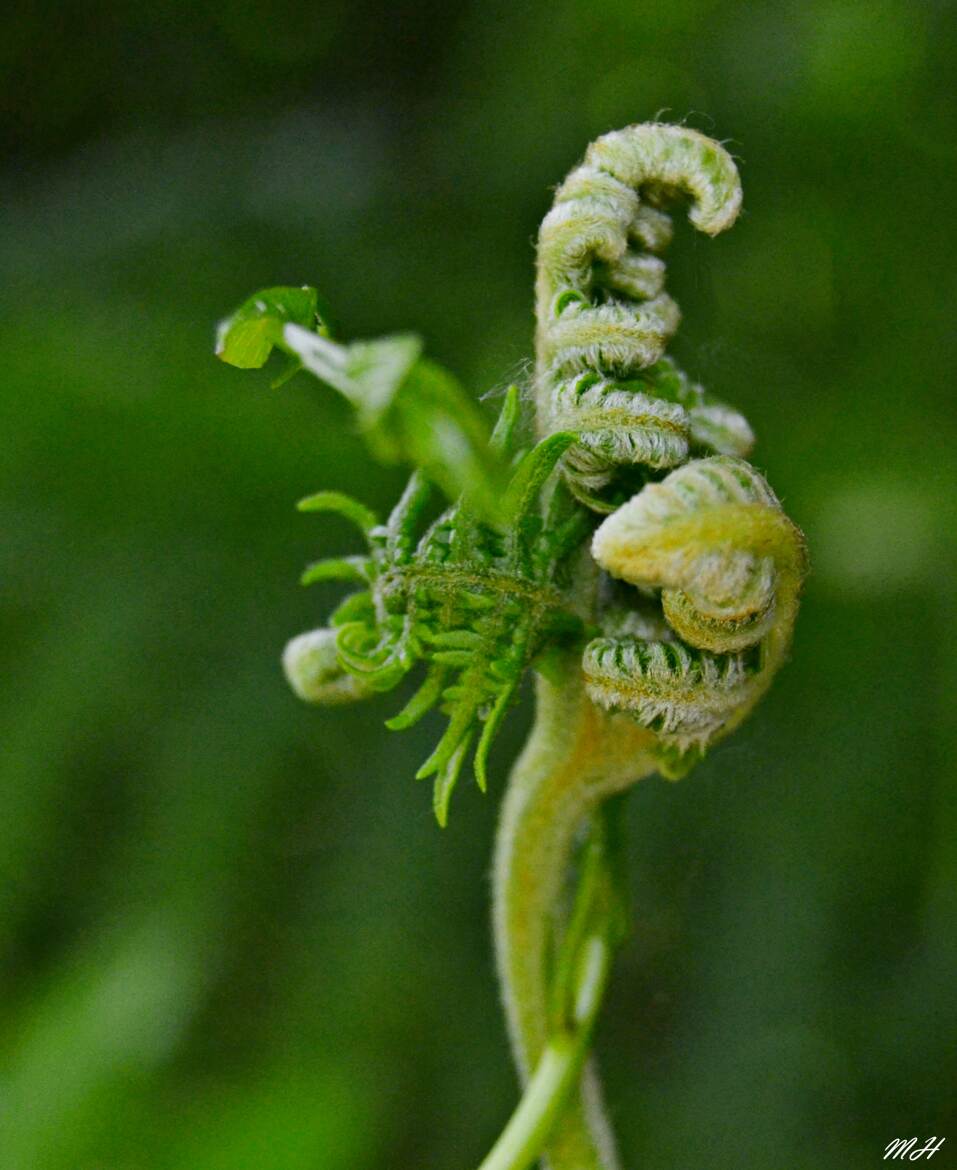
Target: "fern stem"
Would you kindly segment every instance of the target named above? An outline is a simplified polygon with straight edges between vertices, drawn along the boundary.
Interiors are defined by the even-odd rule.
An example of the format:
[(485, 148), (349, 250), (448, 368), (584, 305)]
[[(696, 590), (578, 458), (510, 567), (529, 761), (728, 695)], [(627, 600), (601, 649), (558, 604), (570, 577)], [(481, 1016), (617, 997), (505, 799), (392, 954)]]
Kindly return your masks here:
[[(577, 831), (591, 810), (606, 797), (654, 770), (653, 735), (622, 716), (607, 716), (586, 699), (578, 657), (572, 655), (549, 679), (538, 680), (536, 722), (527, 744), (513, 770), (503, 806), (493, 870), (493, 925), (502, 995), (514, 1054), (523, 1081), (533, 1085), (532, 1069), (539, 1069), (550, 1042), (548, 955), (559, 920), (558, 909)], [(549, 1135), (543, 1135), (550, 1170), (616, 1170), (619, 1165), (594, 1069), (586, 1064), (578, 1088), (557, 1120)]]
[(586, 941), (584, 952), (585, 957), (578, 989), (575, 1029), (562, 1031), (548, 1041), (520, 1102), (498, 1141), (478, 1170), (525, 1170), (541, 1153), (579, 1077), (587, 1052), (593, 1026), (601, 1004), (612, 958), (612, 950), (607, 937), (593, 936)]

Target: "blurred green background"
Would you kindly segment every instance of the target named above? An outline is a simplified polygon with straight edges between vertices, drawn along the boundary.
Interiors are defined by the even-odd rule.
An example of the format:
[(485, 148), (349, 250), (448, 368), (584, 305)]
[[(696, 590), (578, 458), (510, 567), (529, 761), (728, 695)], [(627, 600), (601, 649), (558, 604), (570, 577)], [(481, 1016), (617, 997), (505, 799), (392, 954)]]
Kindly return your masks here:
[(807, 0), (804, 4), (412, 1), (33, 4), (7, 17), (0, 51), (3, 160), (0, 625), (0, 1167), (8, 1170), (460, 1170), (478, 1164), (517, 1097), (497, 1001), (488, 936), (488, 856), (504, 775), (529, 719), (519, 710), (496, 748), (491, 795), (463, 783), (444, 834), (433, 824), (428, 787), (411, 781), (436, 728), (392, 736), (380, 726), (398, 700), (327, 713), (301, 706), (286, 689), (277, 661), (285, 639), (322, 621), (336, 593), (296, 586), (304, 562), (351, 546), (341, 522), (298, 516), (296, 498), (332, 486), (386, 507), (403, 477), (369, 466), (344, 406), (304, 376), (277, 391), (212, 359), (213, 323), (261, 285), (314, 282), (336, 308), (344, 337), (411, 328), (478, 393), (504, 386), (531, 354), (532, 239), (554, 186), (598, 133), (663, 112), (729, 141), (741, 161), (747, 214), (715, 243), (678, 229), (669, 280), (686, 318), (674, 350), (688, 369), (746, 412), (760, 437), (756, 458), (809, 538), (814, 564), (791, 663), (751, 722), (682, 784), (647, 780), (629, 797), (635, 929), (620, 958), (598, 1042), (626, 1166), (716, 1170), (872, 1167), (894, 1137), (947, 1136), (937, 1166), (957, 1156), (957, 713), (957, 609), (953, 597), (957, 413), (953, 399), (957, 170), (954, 5), (893, 0)]

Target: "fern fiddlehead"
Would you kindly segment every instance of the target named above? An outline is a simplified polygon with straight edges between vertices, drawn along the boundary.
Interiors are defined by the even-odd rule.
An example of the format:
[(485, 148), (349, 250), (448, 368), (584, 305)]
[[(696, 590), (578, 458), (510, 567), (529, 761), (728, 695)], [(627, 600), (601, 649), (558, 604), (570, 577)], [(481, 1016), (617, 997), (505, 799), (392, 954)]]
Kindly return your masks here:
[(565, 461), (569, 482), (579, 498), (600, 510), (613, 510), (615, 497), (607, 492), (621, 469), (665, 469), (684, 463), (692, 449), (744, 456), (754, 442), (750, 427), (739, 413), (711, 398), (664, 354), (681, 317), (677, 305), (665, 291), (664, 253), (672, 237), (671, 219), (662, 208), (678, 195), (692, 196), (691, 223), (711, 236), (733, 225), (741, 204), (741, 191), (733, 159), (716, 143), (685, 127), (649, 124), (614, 132), (597, 140), (559, 188), (539, 232), (536, 292), (536, 401), (540, 432), (565, 429), (579, 431), (579, 440)]
[[(495, 852), (493, 925), (506, 1017), (526, 1095), (481, 1170), (521, 1170), (544, 1151), (551, 1170), (611, 1170), (619, 1164), (587, 1050), (623, 916), (605, 810), (607, 799), (653, 771), (677, 779), (741, 721), (766, 689), (787, 653), (805, 567), (804, 542), (763, 478), (744, 459), (754, 438), (744, 417), (708, 395), (664, 353), (680, 314), (663, 287), (672, 201), (688, 197), (692, 225), (711, 236), (733, 224), (742, 200), (735, 163), (719, 144), (685, 127), (648, 123), (603, 136), (560, 187), (539, 234), (536, 300), (535, 444), (522, 443), (518, 388), (510, 389), (492, 434), (448, 373), (422, 357), (419, 340), (405, 336), (347, 345), (334, 342), (311, 289), (271, 289), (253, 297), (219, 328), (218, 354), (236, 366), (261, 366), (274, 347), (350, 400), (376, 457), (415, 465), (406, 490), (385, 522), (341, 493), (325, 491), (301, 501), (302, 511), (337, 511), (356, 524), (367, 547), (362, 554), (314, 563), (302, 581), (343, 580), (356, 587), (321, 628), (290, 641), (283, 662), (293, 690), (308, 702), (339, 703), (390, 690), (421, 665), (421, 685), (388, 726), (400, 731), (437, 707), (448, 721), (419, 777), (434, 776), (434, 813), (444, 825), (452, 790), (470, 752), (478, 785), (486, 788), (489, 749), (528, 669), (537, 668), (536, 724), (508, 782)], [(560, 913), (572, 886), (571, 911)]]
[(584, 669), (589, 696), (604, 708), (635, 711), (643, 724), (655, 728), (661, 741), (681, 753), (702, 749), (737, 726), (767, 688), (789, 645), (805, 563), (804, 539), (785, 515), (764, 478), (744, 461), (716, 456), (686, 464), (660, 483), (650, 484), (598, 528), (591, 545), (596, 561), (608, 571), (636, 586), (660, 590), (663, 613), (675, 636), (663, 641), (626, 635), (597, 638), (585, 648)]

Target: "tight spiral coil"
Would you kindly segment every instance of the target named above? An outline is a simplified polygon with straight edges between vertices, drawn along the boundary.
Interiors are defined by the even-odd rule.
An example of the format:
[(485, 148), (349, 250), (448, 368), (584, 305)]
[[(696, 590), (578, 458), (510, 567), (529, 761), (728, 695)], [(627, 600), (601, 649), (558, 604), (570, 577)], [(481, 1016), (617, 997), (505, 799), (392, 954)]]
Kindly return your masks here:
[[(536, 407), (539, 444), (522, 458), (517, 447), (518, 391), (511, 390), (489, 450), (510, 469), (504, 499), (512, 501), (492, 524), (480, 519), (469, 496), (457, 500), (422, 530), (435, 464), (433, 448), (406, 442), (433, 471), (417, 471), (386, 524), (337, 493), (319, 493), (305, 508), (344, 511), (366, 535), (368, 555), (317, 563), (304, 580), (347, 579), (363, 586), (337, 609), (329, 628), (292, 642), (285, 665), (297, 693), (314, 702), (340, 702), (393, 688), (420, 662), (428, 668), (421, 688), (389, 726), (408, 727), (437, 705), (450, 722), (419, 775), (436, 775), (435, 809), (444, 823), (450, 791), (473, 744), (476, 778), (484, 788), (488, 750), (527, 668), (550, 643), (584, 627), (575, 614), (588, 612), (582, 664), (587, 695), (605, 711), (625, 711), (656, 736), (662, 772), (680, 775), (750, 710), (784, 658), (803, 574), (803, 544), (762, 477), (743, 461), (755, 438), (742, 414), (710, 396), (664, 352), (681, 315), (665, 289), (663, 253), (673, 234), (666, 207), (680, 197), (690, 198), (690, 222), (710, 236), (730, 227), (740, 210), (741, 190), (734, 161), (721, 145), (686, 127), (646, 123), (598, 138), (559, 189), (541, 227), (538, 249)], [(296, 358), (352, 398), (377, 397), (360, 379), (377, 344), (393, 364), (415, 357), (395, 342), (340, 348), (302, 329), (292, 337)], [(597, 523), (596, 513), (609, 513), (594, 535), (592, 556), (606, 573), (638, 588), (580, 606), (598, 576), (588, 573), (569, 591), (568, 558)], [(429, 400), (421, 371), (403, 400), (407, 412)], [(350, 380), (330, 366), (329, 349), (344, 361), (357, 352)], [(401, 433), (442, 432), (417, 415)], [(556, 466), (566, 489), (551, 481)]]
[(583, 665), (589, 697), (606, 709), (629, 711), (656, 733), (664, 746), (664, 771), (679, 774), (713, 741), (736, 726), (766, 690), (788, 647), (806, 566), (805, 542), (763, 477), (743, 460), (719, 456), (689, 462), (658, 483), (649, 484), (599, 526), (592, 541), (593, 557), (608, 573), (642, 589), (660, 591), (661, 610), (671, 633), (650, 638), (626, 631), (592, 640), (585, 649)]
[(665, 264), (661, 257), (672, 236), (671, 220), (662, 208), (679, 195), (691, 196), (690, 221), (698, 229), (712, 236), (733, 225), (741, 204), (741, 189), (734, 161), (720, 145), (687, 127), (646, 123), (607, 134), (589, 146), (584, 162), (572, 171), (560, 187), (539, 231), (536, 294), (537, 342), (536, 399), (540, 432), (575, 429), (580, 439), (565, 458), (565, 470), (575, 495), (599, 510), (611, 510), (617, 501), (601, 497), (619, 468), (639, 466), (660, 470), (680, 465), (694, 451), (744, 456), (754, 442), (748, 423), (734, 410), (708, 397), (670, 361), (661, 361), (681, 318), (678, 306), (664, 290)]

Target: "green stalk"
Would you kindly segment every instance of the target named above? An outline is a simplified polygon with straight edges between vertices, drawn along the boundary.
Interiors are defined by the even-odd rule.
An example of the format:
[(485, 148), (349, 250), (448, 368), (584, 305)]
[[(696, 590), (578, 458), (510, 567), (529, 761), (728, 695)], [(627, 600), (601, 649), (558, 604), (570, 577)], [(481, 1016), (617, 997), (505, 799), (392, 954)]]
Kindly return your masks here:
[[(493, 925), (503, 1001), (515, 1058), (528, 1092), (493, 1154), (513, 1131), (506, 1149), (527, 1160), (492, 1162), (492, 1170), (510, 1170), (526, 1164), (547, 1144), (546, 1157), (551, 1170), (617, 1170), (619, 1165), (595, 1070), (586, 1061), (591, 1025), (574, 1029), (572, 1037), (553, 1036), (548, 958), (559, 922), (558, 908), (578, 830), (599, 802), (655, 769), (652, 735), (625, 717), (605, 715), (586, 698), (577, 655), (572, 654), (552, 676), (563, 681), (538, 680), (536, 724), (511, 776), (500, 821), (493, 874)], [(607, 971), (596, 985), (599, 1000)], [(598, 999), (588, 1003), (597, 1013)]]
[(517, 1108), (496, 1144), (478, 1170), (525, 1170), (541, 1153), (577, 1082), (586, 1057), (595, 1020), (602, 1001), (610, 967), (612, 951), (607, 938), (594, 935), (585, 942), (576, 1006), (574, 1028), (554, 1036), (547, 1044)]

